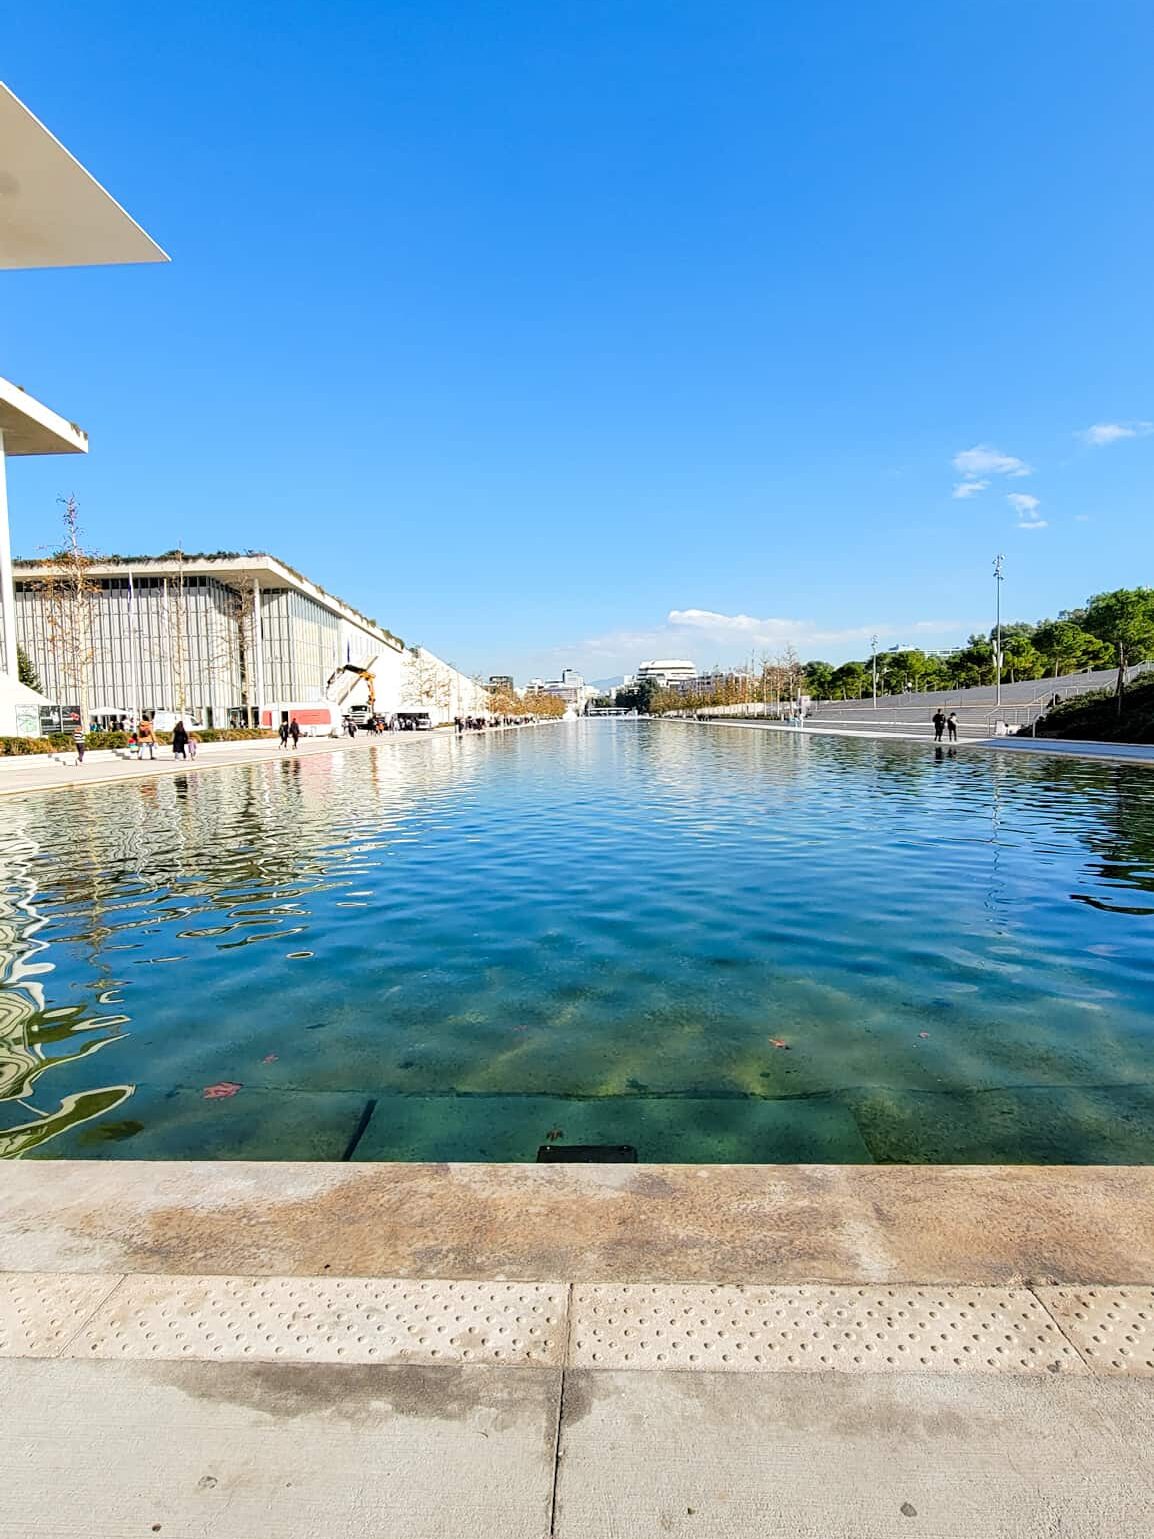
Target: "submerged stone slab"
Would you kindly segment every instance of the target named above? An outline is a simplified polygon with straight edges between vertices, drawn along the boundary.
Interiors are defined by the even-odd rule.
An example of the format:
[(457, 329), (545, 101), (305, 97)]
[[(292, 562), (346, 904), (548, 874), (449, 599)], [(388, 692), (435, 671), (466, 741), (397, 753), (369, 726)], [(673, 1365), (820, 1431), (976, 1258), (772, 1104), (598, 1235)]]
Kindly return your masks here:
[(76, 1162), (0, 1162), (0, 1257), (10, 1270), (366, 1276), (537, 1280), (723, 1282), (1089, 1283), (1149, 1285), (1154, 1277), (1154, 1170), (1148, 1167), (644, 1166)]
[(854, 1115), (872, 1155), (880, 1163), (934, 1162), (943, 1158), (954, 1163), (994, 1164), (1008, 1162), (1033, 1165), (1154, 1163), (1154, 1084), (1114, 1087), (1060, 1087), (933, 1092), (884, 1089), (845, 1092), (842, 1099)]
[(55, 1539), (212, 1534), (213, 1539), (363, 1539), (370, 1534), (396, 1539), (539, 1539), (548, 1529), (560, 1374), (548, 1369), (443, 1368), (184, 1362), (89, 1362), (0, 1361), (0, 1391), (5, 1403), (6, 1476), (0, 1484), (0, 1534), (51, 1533)]
[[(222, 1095), (218, 1086), (163, 1088), (143, 1084), (110, 1115), (72, 1129), (38, 1148), (35, 1157), (43, 1159), (120, 1160), (241, 1160), (258, 1156), (265, 1158), (269, 1149), (283, 1149), (286, 1155), (309, 1160), (340, 1160), (354, 1139), (367, 1103), (364, 1094), (265, 1089), (227, 1081)], [(206, 1098), (206, 1090), (219, 1092)]]
[(752, 1098), (611, 1096), (580, 1099), (543, 1096), (466, 1095), (462, 1096), (383, 1096), (377, 1101), (371, 1119), (354, 1152), (356, 1161), (411, 1160), (418, 1156), (456, 1161), (533, 1162), (540, 1145), (632, 1145), (643, 1164), (674, 1160), (683, 1148), (705, 1149), (719, 1163), (751, 1154), (767, 1163), (855, 1163), (872, 1159), (850, 1112), (835, 1101), (821, 1097), (775, 1100)]
[(566, 1377), (556, 1504), (555, 1539), (667, 1539), (671, 1535), (740, 1539), (967, 1539), (1144, 1539), (1154, 1530), (1154, 1381), (1042, 1375), (734, 1374), (570, 1371)]

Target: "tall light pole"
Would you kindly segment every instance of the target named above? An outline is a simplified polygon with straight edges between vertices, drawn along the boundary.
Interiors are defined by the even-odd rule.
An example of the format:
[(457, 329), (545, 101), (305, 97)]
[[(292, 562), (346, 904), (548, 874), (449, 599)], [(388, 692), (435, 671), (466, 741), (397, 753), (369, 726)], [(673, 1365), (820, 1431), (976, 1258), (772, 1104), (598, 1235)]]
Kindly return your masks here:
[(877, 710), (877, 653), (878, 637), (876, 633), (871, 638), (872, 662), (872, 683), (873, 709)]
[(1002, 642), (1001, 619), (1001, 588), (1003, 577), (1004, 556), (1000, 552), (995, 558), (993, 570), (995, 581), (996, 607), (995, 646), (996, 680), (996, 705), (1000, 707), (1002, 698)]

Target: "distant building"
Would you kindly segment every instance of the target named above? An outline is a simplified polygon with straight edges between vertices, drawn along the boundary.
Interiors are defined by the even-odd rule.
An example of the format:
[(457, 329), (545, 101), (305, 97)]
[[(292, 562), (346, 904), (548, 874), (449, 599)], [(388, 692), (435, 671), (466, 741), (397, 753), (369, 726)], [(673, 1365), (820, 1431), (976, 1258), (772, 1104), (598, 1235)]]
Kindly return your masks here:
[(639, 665), (636, 677), (638, 683), (647, 679), (652, 680), (662, 688), (666, 688), (679, 682), (692, 679), (697, 676), (696, 664), (686, 660), (665, 660), (660, 659), (643, 662)]
[(549, 681), (532, 681), (530, 687), (560, 698), (579, 711), (583, 711), (587, 703), (600, 695), (601, 691), (595, 687), (586, 685), (583, 677), (578, 671), (571, 669), (564, 669), (559, 680)]
[(505, 675), (490, 675), (488, 683), (490, 689), (495, 692), (502, 692), (510, 694), (515, 693), (515, 688), (513, 676)]
[(669, 687), (677, 693), (687, 695), (694, 694), (707, 695), (728, 692), (738, 692), (748, 695), (760, 688), (760, 682), (746, 669), (729, 669), (694, 675), (673, 680)]

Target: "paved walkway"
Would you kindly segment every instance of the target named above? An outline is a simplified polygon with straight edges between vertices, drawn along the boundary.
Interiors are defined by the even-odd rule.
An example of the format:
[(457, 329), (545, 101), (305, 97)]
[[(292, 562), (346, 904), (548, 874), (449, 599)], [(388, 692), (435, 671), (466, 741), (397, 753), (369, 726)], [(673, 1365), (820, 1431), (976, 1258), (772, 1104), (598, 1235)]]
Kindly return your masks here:
[[(57, 756), (0, 757), (0, 796), (130, 780), (199, 773), (214, 768), (333, 753), (360, 752), (386, 744), (427, 742), (432, 738), (451, 738), (456, 734), (440, 728), (435, 733), (405, 732), (375, 736), (359, 732), (356, 738), (302, 738), (297, 749), (282, 749), (277, 740), (258, 739), (228, 743), (202, 744), (195, 760), (175, 760), (169, 747), (159, 746), (155, 760), (122, 757), (118, 752), (105, 750), (89, 752), (80, 766), (71, 752)], [(516, 727), (487, 728), (486, 733), (522, 730)]]
[[(688, 724), (709, 727), (734, 727), (779, 733), (800, 738), (829, 736), (917, 742), (946, 749), (975, 749), (1062, 755), (1089, 759), (1154, 764), (1154, 744), (1128, 744), (1040, 738), (1014, 737), (989, 738), (963, 737), (952, 743), (935, 744), (931, 730), (913, 731), (876, 726), (848, 727), (808, 724), (802, 729), (778, 722), (737, 718), (715, 719)], [(668, 718), (683, 721), (687, 718)]]
[(0, 1536), (119, 1539), (154, 1533), (177, 1539), (656, 1539), (671, 1534), (760, 1539), (1054, 1539), (1146, 1539), (1154, 1529), (1154, 1171), (817, 1167), (575, 1167), (76, 1164), (44, 1161), (0, 1168), (0, 1382), (7, 1407)]

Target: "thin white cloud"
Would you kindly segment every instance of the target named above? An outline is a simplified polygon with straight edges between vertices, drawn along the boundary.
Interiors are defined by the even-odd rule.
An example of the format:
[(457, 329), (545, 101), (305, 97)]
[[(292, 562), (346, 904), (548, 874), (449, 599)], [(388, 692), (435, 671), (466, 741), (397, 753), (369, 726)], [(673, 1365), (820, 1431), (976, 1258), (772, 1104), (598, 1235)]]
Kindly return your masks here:
[(1028, 494), (1013, 493), (1015, 494), (1008, 494), (1006, 499), (1020, 516), (1032, 515), (1040, 505), (1040, 499)]
[(630, 672), (646, 657), (688, 657), (704, 668), (719, 660), (733, 664), (749, 657), (751, 651), (775, 653), (792, 644), (804, 658), (819, 655), (862, 655), (874, 633), (893, 641), (910, 641), (923, 636), (947, 638), (965, 632), (968, 625), (953, 619), (931, 619), (902, 622), (879, 622), (842, 628), (826, 628), (808, 620), (723, 613), (695, 608), (669, 611), (665, 624), (648, 629), (622, 630), (587, 639), (583, 643), (557, 650), (569, 662), (576, 656), (584, 658), (586, 673)]
[(1077, 435), (1086, 443), (1093, 446), (1105, 446), (1124, 439), (1147, 436), (1154, 432), (1154, 423), (1147, 421), (1130, 421), (1117, 423), (1100, 423), (1083, 430)]
[(986, 479), (968, 479), (956, 484), (951, 495), (956, 499), (966, 499), (980, 493), (988, 488), (991, 483)]
[(1025, 476), (1032, 473), (1032, 467), (1017, 457), (1005, 453), (989, 445), (980, 444), (956, 454), (952, 462), (954, 469), (969, 480), (994, 474), (1015, 477)]
[(1086, 514), (1078, 514), (1074, 516), (1074, 521), (1081, 522), (1090, 522), (1090, 516)]
[(1017, 527), (1021, 529), (1039, 529), (1047, 527), (1047, 521), (1039, 516), (1037, 511), (1040, 506), (1040, 499), (1028, 494), (1015, 493), (1007, 495), (1006, 499), (1018, 514), (1019, 521)]

